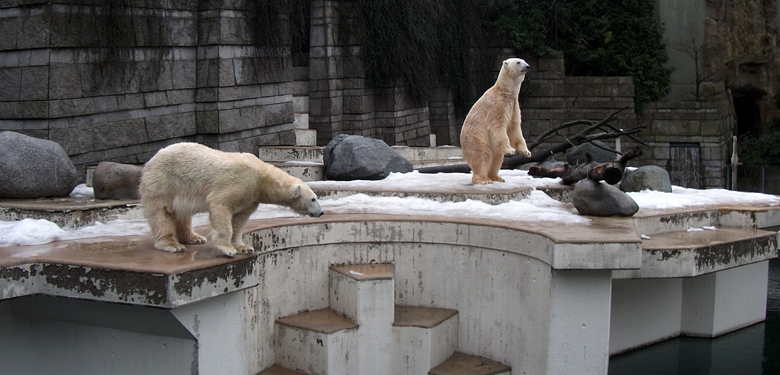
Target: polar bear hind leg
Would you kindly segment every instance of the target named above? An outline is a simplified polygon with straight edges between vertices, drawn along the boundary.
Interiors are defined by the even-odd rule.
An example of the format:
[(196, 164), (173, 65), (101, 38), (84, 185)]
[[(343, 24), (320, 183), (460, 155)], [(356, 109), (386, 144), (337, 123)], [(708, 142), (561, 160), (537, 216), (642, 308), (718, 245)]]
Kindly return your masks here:
[(154, 247), (159, 250), (173, 253), (185, 251), (186, 247), (178, 241), (176, 233), (177, 229), (176, 220), (165, 206), (165, 205), (150, 199), (142, 199), (142, 205), (144, 210), (144, 214), (147, 219), (155, 240)]
[(182, 243), (187, 244), (201, 244), (206, 243), (207, 239), (203, 236), (195, 232), (192, 227), (192, 221), (191, 217), (187, 216), (180, 216), (176, 218), (176, 231), (178, 240)]
[(502, 155), (496, 153), (493, 157), (489, 171), (488, 176), (491, 181), (502, 182), (506, 181), (504, 179), (498, 176), (498, 173), (501, 168), (504, 159)]
[(488, 184), (492, 181), (488, 176), (492, 160), (492, 154), (489, 150), (479, 148), (476, 150), (470, 149), (464, 151), (464, 157), (469, 165), (472, 169), (472, 184), (477, 185)]

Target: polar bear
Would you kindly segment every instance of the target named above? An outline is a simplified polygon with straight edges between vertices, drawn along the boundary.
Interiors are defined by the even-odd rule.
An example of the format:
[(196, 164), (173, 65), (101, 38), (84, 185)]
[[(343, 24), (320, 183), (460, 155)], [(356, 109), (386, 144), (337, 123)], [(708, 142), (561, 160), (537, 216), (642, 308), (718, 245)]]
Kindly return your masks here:
[(518, 100), (519, 89), (531, 67), (524, 60), (517, 58), (511, 58), (504, 61), (495, 84), (484, 93), (471, 108), (464, 121), (460, 138), (462, 150), (464, 158), (472, 170), (472, 184), (488, 184), (493, 181), (504, 182), (498, 175), (505, 155), (514, 155), (517, 151), (530, 158), (531, 153), (528, 149), (521, 128), (521, 113)]
[(260, 203), (275, 204), (289, 207), (300, 214), (319, 218), (323, 213), (316, 196), (310, 188), (300, 180), (250, 154), (222, 152), (196, 143), (177, 143), (162, 149), (146, 163), (143, 169), (139, 190), (144, 213), (154, 236), (156, 249), (169, 252), (181, 252), (185, 250), (184, 244), (203, 244), (207, 239), (193, 231), (191, 217), (198, 212), (208, 212), (213, 242), (218, 250), (231, 258), (238, 252), (244, 253), (255, 251), (251, 246), (244, 244), (242, 237), (245, 224)]

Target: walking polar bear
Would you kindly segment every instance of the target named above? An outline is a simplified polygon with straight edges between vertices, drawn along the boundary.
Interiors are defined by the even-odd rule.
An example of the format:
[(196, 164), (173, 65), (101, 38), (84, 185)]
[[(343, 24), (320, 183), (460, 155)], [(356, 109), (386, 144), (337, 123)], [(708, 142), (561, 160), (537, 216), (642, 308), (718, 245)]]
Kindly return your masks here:
[(517, 58), (511, 58), (504, 61), (495, 84), (485, 92), (481, 98), (474, 104), (465, 118), (460, 137), (462, 150), (464, 158), (472, 170), (472, 184), (488, 184), (493, 181), (504, 182), (498, 175), (505, 155), (513, 155), (518, 152), (528, 157), (531, 156), (521, 130), (521, 113), (518, 100), (519, 89), (531, 67), (524, 60)]
[(232, 258), (237, 252), (245, 253), (255, 250), (243, 242), (242, 237), (245, 224), (260, 203), (284, 205), (301, 214), (319, 218), (323, 212), (313, 191), (302, 181), (250, 154), (222, 152), (196, 143), (179, 143), (161, 149), (144, 167), (139, 188), (144, 213), (155, 239), (154, 248), (168, 252), (181, 252), (185, 250), (184, 244), (203, 244), (207, 239), (193, 231), (191, 218), (195, 213), (208, 212), (212, 231), (211, 240), (219, 251)]

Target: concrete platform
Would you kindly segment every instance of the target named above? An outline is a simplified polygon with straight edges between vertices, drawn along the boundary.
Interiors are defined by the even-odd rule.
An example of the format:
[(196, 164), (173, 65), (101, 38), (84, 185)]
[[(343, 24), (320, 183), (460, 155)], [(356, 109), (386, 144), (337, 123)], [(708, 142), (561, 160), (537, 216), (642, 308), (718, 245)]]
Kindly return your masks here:
[(771, 259), (777, 257), (778, 241), (778, 233), (774, 231), (766, 231), (750, 228), (720, 227), (711, 227), (707, 230), (679, 231), (655, 234), (648, 239), (643, 240), (643, 260), (641, 269), (629, 271), (615, 271), (614, 278), (642, 278), (691, 277)]
[(37, 219), (45, 219), (54, 223), (63, 228), (76, 228), (89, 225), (95, 222), (103, 222), (120, 219), (125, 220), (143, 219), (143, 214), (139, 200), (100, 200), (69, 197), (65, 198), (53, 198), (29, 200), (0, 200), (0, 221), (7, 221), (21, 220), (26, 218)]
[[(780, 225), (780, 207), (715, 206), (692, 210), (640, 212), (632, 218), (592, 217), (587, 225), (444, 216), (351, 214), (254, 220), (247, 223), (245, 238), (258, 252), (226, 259), (208, 244), (188, 246), (186, 252), (174, 254), (154, 250), (150, 236), (109, 237), (0, 248), (0, 359), (13, 372), (51, 373), (63, 368), (92, 369), (112, 373), (111, 364), (78, 363), (67, 358), (108, 358), (119, 353), (117, 364), (142, 363), (149, 371), (173, 374), (257, 373), (283, 363), (278, 360), (274, 323), (295, 315), (306, 316), (337, 305), (349, 306), (345, 291), (354, 289), (367, 310), (355, 314), (384, 317), (370, 330), (426, 329), (444, 318), (458, 334), (443, 336), (462, 353), (476, 353), (509, 367), (512, 374), (606, 374), (608, 355), (679, 335), (719, 335), (763, 319), (761, 303), (766, 294), (766, 261), (777, 256), (777, 232), (756, 229)], [(365, 335), (360, 319), (345, 319), (351, 324), (327, 342), (338, 356), (369, 359), (374, 352), (394, 352), (395, 337), (411, 342), (417, 333)], [(688, 227), (716, 226), (712, 232), (684, 232)], [(286, 335), (288, 344), (307, 334)], [(369, 364), (352, 363), (358, 374)], [(35, 361), (42, 356), (57, 357), (59, 361)], [(87, 312), (96, 319), (71, 319)], [(405, 353), (402, 357), (422, 363), (426, 361)], [(200, 226), (196, 231), (207, 235), (209, 228)], [(40, 213), (51, 208), (38, 204)], [(443, 318), (447, 311), (458, 314)]]

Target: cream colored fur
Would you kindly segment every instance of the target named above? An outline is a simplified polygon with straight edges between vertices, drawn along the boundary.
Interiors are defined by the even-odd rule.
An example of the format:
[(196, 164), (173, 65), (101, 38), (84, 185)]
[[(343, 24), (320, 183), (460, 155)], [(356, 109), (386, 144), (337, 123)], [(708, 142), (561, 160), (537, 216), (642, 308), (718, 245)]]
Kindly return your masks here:
[(198, 212), (208, 212), (212, 233), (211, 238), (217, 249), (232, 257), (238, 252), (250, 252), (254, 249), (242, 241), (244, 227), (249, 217), (257, 208), (260, 203), (284, 205), (299, 213), (319, 217), (322, 213), (316, 195), (300, 180), (250, 154), (222, 152), (196, 143), (178, 143), (160, 150), (144, 167), (139, 189), (144, 213), (155, 238), (155, 249), (170, 252), (180, 252), (186, 250), (183, 244), (200, 244), (206, 242), (206, 238), (193, 231), (191, 217)]
[(528, 149), (521, 128), (521, 111), (519, 106), (518, 97), (521, 85), (530, 67), (523, 59), (511, 58), (504, 61), (495, 85), (488, 89), (483, 95), (473, 106), (465, 118), (460, 138), (464, 158), (472, 170), (472, 184), (488, 184), (493, 181), (504, 182), (498, 175), (505, 155), (513, 155), (518, 152), (530, 157), (531, 153)]

